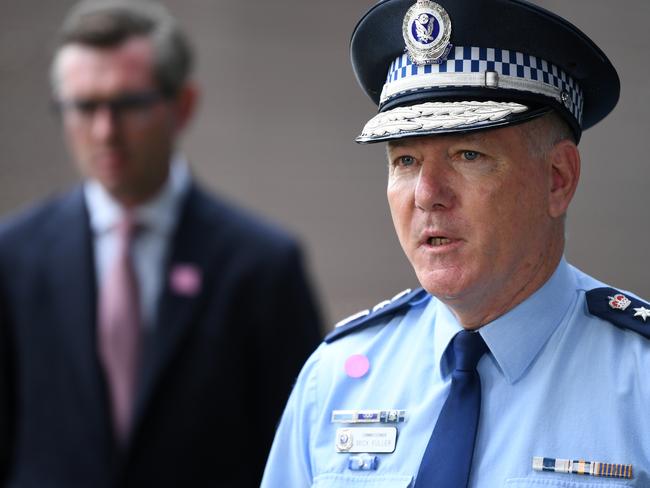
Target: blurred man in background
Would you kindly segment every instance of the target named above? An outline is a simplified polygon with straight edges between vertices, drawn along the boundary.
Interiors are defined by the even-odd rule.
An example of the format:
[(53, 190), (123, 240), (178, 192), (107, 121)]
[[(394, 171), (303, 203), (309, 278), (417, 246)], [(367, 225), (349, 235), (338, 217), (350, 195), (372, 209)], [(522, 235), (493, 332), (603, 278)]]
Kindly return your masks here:
[(321, 338), (319, 317), (297, 243), (289, 235), (211, 196), (196, 183), (178, 145), (197, 105), (197, 89), (191, 80), (192, 54), (186, 38), (168, 12), (154, 2), (88, 1), (77, 5), (65, 20), (52, 66), (53, 93), (68, 147), (85, 182), (68, 194), (50, 200), (3, 223), (0, 228), (0, 474), (3, 485), (27, 487), (192, 486), (258, 487), (263, 465), (282, 408), (299, 367)]

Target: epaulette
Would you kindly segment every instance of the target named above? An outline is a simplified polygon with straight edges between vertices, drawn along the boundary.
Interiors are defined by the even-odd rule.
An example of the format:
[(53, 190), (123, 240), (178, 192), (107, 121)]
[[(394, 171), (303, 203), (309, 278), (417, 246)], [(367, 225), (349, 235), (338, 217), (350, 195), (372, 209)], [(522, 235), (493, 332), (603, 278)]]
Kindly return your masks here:
[(395, 313), (401, 309), (418, 302), (428, 294), (421, 287), (413, 291), (409, 289), (399, 293), (389, 300), (385, 300), (377, 304), (371, 309), (364, 310), (346, 318), (337, 323), (333, 331), (325, 337), (324, 341), (329, 344), (353, 332), (359, 331), (376, 324), (378, 319), (388, 316)]
[(647, 338), (650, 338), (650, 304), (628, 294), (625, 294), (615, 289), (606, 287), (589, 290), (586, 294), (587, 305), (590, 313), (608, 321), (619, 327), (632, 330), (642, 335)]

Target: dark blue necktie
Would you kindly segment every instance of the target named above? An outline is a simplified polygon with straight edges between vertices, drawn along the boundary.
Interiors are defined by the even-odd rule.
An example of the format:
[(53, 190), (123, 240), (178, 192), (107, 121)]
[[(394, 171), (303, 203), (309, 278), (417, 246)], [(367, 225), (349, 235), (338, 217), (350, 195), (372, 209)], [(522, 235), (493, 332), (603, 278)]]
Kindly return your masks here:
[(488, 349), (480, 334), (463, 330), (455, 336), (452, 343), (454, 354), (454, 367), (449, 395), (443, 407), (424, 454), (416, 480), (415, 488), (463, 488), (467, 486), (471, 467), (481, 402), (481, 383), (476, 367), (479, 360)]

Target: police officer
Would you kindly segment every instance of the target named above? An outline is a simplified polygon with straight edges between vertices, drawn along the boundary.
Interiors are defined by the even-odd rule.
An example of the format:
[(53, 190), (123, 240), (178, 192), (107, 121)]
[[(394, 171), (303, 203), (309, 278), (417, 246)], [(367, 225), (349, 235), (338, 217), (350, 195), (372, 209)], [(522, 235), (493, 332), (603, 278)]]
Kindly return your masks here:
[(423, 288), (388, 299), (340, 324), (306, 363), (286, 408), (266, 468), (262, 487), (539, 487), (650, 486), (650, 383), (642, 377), (650, 368), (650, 305), (628, 292), (613, 289), (570, 265), (563, 257), (565, 217), (579, 180), (580, 156), (577, 146), (581, 133), (605, 117), (618, 101), (619, 79), (607, 57), (586, 35), (560, 17), (520, 0), (383, 0), (368, 11), (356, 26), (351, 41), (351, 62), (360, 85), (379, 106), (379, 113), (367, 123), (357, 141), (364, 144), (386, 141), (389, 162), (388, 199), (398, 238)]

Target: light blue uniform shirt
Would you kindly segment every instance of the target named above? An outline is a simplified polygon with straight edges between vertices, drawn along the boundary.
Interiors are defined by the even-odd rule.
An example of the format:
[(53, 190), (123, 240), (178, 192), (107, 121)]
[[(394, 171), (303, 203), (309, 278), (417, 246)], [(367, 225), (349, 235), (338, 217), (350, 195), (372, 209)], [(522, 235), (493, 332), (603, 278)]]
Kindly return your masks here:
[[(562, 261), (551, 278), (541, 289), (515, 308), (479, 330), (490, 350), (478, 363), (482, 387), (481, 413), (469, 486), (485, 488), (561, 487), (565, 488), (610, 487), (650, 487), (650, 340), (588, 313), (584, 292), (604, 285)], [(278, 429), (262, 483), (263, 488), (347, 487), (406, 488), (415, 480), (426, 445), (450, 389), (451, 368), (446, 349), (461, 326), (447, 306), (425, 293), (391, 316), (370, 327), (353, 332), (329, 344), (323, 343), (306, 363), (295, 386)], [(351, 471), (347, 464), (352, 454), (335, 452), (336, 428), (360, 426), (331, 423), (332, 411), (357, 409), (405, 409), (406, 421), (395, 424), (362, 424), (375, 427), (394, 425), (398, 428), (396, 448), (392, 454), (377, 454), (377, 470)], [(613, 479), (573, 474), (532, 471), (533, 456), (633, 465), (633, 479)], [(371, 367), (362, 378), (349, 378), (344, 369), (346, 359), (355, 354), (367, 355)]]

